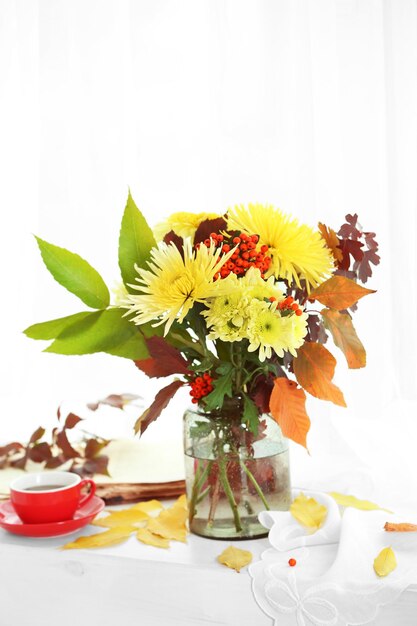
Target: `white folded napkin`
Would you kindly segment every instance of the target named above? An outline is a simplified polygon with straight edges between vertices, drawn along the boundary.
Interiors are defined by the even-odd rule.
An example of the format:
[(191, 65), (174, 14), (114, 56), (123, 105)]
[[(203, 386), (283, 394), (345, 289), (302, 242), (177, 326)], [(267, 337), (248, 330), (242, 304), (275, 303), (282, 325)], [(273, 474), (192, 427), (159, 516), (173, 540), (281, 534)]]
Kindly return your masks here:
[[(396, 521), (391, 514), (381, 511), (362, 511), (347, 508), (341, 517), (337, 503), (329, 496), (320, 492), (302, 491), (306, 496), (312, 497), (327, 507), (328, 511), (324, 525), (312, 535), (298, 523), (289, 512), (262, 512), (259, 517), (262, 524), (270, 529), (269, 538), (272, 547), (262, 554), (261, 559), (250, 567), (254, 596), (263, 611), (274, 619), (277, 626), (343, 626), (373, 623), (380, 607), (397, 599), (403, 591), (411, 585), (417, 585), (417, 543), (414, 536), (399, 538), (383, 530), (386, 521)], [(392, 546), (396, 555), (397, 568), (385, 578), (378, 577), (373, 568), (373, 562), (382, 549), (393, 544), (397, 544)], [(296, 566), (291, 567), (288, 562), (291, 557), (297, 560)], [(417, 592), (414, 612), (417, 616)], [(299, 491), (294, 491), (295, 498)]]

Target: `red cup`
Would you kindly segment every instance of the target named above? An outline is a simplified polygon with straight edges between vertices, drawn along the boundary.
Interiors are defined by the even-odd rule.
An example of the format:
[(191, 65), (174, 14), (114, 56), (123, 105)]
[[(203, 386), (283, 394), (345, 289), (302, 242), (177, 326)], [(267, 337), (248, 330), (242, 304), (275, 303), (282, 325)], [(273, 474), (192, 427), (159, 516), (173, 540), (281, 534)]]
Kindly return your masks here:
[[(95, 482), (89, 479), (82, 480), (79, 476), (73, 473), (62, 471), (52, 471), (50, 472), (28, 474), (12, 482), (10, 486), (11, 501), (16, 512), (23, 522), (30, 524), (59, 522), (72, 519), (77, 509), (85, 504), (95, 495)], [(82, 494), (82, 489), (89, 485), (91, 490), (86, 494)]]

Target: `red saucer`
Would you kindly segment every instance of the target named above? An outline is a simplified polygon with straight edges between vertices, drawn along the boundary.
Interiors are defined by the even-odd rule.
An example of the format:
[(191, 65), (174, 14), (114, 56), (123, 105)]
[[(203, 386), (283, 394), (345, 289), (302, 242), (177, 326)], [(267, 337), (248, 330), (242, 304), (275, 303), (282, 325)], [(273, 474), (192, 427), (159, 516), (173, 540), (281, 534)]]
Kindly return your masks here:
[(16, 513), (10, 500), (8, 500), (0, 504), (0, 527), (14, 534), (30, 537), (54, 537), (62, 535), (70, 534), (85, 526), (91, 522), (99, 512), (103, 510), (105, 503), (101, 498), (95, 496), (76, 511), (73, 518), (65, 521), (50, 523), (26, 524), (22, 522)]

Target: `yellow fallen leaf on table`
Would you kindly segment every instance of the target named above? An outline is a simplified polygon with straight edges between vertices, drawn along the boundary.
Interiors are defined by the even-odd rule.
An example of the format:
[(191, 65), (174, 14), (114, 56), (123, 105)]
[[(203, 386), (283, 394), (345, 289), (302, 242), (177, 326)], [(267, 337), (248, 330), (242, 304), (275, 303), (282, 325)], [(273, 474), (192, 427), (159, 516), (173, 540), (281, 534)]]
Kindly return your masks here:
[(352, 507), (361, 510), (365, 511), (380, 510), (393, 513), (387, 509), (383, 508), (376, 504), (370, 501), (358, 499), (355, 496), (342, 494), (335, 492), (330, 492), (329, 495), (336, 501), (338, 505), (345, 507)]
[(101, 533), (88, 536), (80, 537), (73, 542), (64, 545), (62, 549), (79, 549), (90, 548), (107, 547), (119, 544), (127, 540), (131, 534), (136, 530), (134, 527), (129, 526), (123, 527), (113, 528)]
[(300, 493), (290, 506), (290, 511), (294, 518), (303, 526), (309, 529), (313, 532), (317, 531), (322, 526), (327, 514), (327, 507), (318, 503), (314, 498), (308, 498), (302, 493)]
[(150, 545), (155, 547), (164, 548), (169, 548), (171, 542), (167, 539), (151, 533), (148, 528), (141, 528), (136, 532), (136, 536), (138, 540), (147, 545)]
[(187, 499), (185, 494), (179, 496), (175, 503), (174, 503), (173, 507), (179, 507), (184, 508), (187, 512), (188, 510), (188, 506)]
[(373, 567), (377, 575), (381, 577), (385, 577), (386, 576), (396, 569), (397, 565), (395, 554), (391, 547), (388, 547), (383, 549), (375, 559)]
[(92, 525), (110, 528), (117, 528), (123, 526), (140, 526), (150, 518), (144, 511), (137, 509), (130, 508), (117, 511), (111, 511), (109, 515), (96, 519), (92, 522)]
[(187, 530), (186, 521), (188, 517), (188, 514), (186, 509), (176, 503), (174, 506), (161, 512), (158, 517), (149, 519), (147, 527), (151, 532), (167, 539), (172, 539), (177, 541), (186, 542)]
[[(106, 511), (110, 514), (95, 520), (90, 524), (110, 529), (106, 532), (85, 537), (80, 537), (75, 541), (64, 546), (63, 549), (75, 549), (105, 547), (118, 544), (124, 541), (135, 531), (138, 540), (146, 544), (162, 548), (169, 548), (169, 539), (186, 542), (188, 514), (186, 496), (180, 496), (170, 508), (164, 509), (162, 504), (156, 500), (141, 502), (126, 509)], [(159, 515), (155, 516), (151, 514), (160, 511)]]
[(230, 546), (222, 552), (217, 558), (218, 562), (226, 566), (239, 572), (244, 567), (251, 563), (253, 557), (251, 552), (239, 549), (232, 546)]
[(143, 512), (144, 513), (149, 514), (159, 510), (162, 510), (164, 508), (162, 504), (158, 501), (154, 499), (153, 500), (145, 501), (146, 502), (141, 502), (130, 508), (133, 510), (138, 510)]

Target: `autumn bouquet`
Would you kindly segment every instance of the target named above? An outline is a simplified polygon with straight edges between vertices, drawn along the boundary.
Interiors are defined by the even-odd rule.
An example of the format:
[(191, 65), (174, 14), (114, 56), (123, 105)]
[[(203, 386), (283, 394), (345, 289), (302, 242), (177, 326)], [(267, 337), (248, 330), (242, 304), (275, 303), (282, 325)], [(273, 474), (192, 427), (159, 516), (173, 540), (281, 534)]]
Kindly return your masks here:
[(286, 437), (304, 446), (311, 423), (305, 409), (306, 393), (345, 407), (343, 393), (332, 381), (337, 360), (325, 346), (330, 332), (334, 344), (343, 351), (350, 369), (365, 366), (366, 354), (351, 321), (358, 300), (372, 291), (363, 287), (379, 260), (374, 233), (364, 232), (355, 215), (348, 215), (338, 233), (321, 223), (315, 230), (269, 205), (254, 204), (233, 207), (224, 214), (175, 213), (152, 231), (129, 194), (119, 237), (119, 263), (123, 284), (112, 305), (108, 288), (96, 270), (75, 254), (37, 238), (44, 262), (56, 280), (80, 298), (91, 310), (35, 325), (25, 331), (30, 338), (54, 340), (45, 351), (63, 354), (85, 354), (101, 351), (130, 359), (149, 377), (174, 377), (157, 395), (150, 407), (138, 418), (134, 429), (142, 434), (159, 415), (179, 389), (188, 386), (192, 407), (185, 415), (185, 448), (191, 529), (200, 534), (218, 537), (258, 536), (261, 532), (256, 513), (265, 508), (289, 508), (290, 490)]

